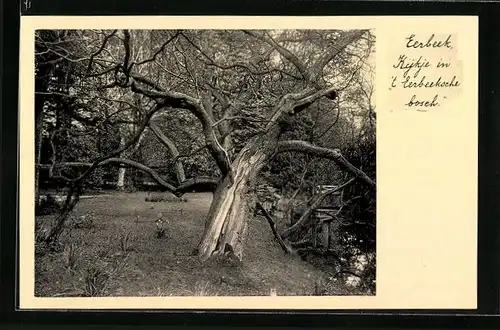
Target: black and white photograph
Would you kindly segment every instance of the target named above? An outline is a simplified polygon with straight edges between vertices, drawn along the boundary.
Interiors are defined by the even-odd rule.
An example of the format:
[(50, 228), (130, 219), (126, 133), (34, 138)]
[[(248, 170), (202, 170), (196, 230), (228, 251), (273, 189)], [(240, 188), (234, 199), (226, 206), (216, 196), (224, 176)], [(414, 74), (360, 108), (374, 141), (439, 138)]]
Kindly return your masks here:
[(35, 31), (35, 93), (34, 100), (35, 202), (35, 297), (314, 296), (375, 296), (377, 291), (376, 116), (375, 87), (376, 42), (374, 29), (268, 29), (264, 30), (194, 29), (119, 29), (115, 30), (45, 29)]

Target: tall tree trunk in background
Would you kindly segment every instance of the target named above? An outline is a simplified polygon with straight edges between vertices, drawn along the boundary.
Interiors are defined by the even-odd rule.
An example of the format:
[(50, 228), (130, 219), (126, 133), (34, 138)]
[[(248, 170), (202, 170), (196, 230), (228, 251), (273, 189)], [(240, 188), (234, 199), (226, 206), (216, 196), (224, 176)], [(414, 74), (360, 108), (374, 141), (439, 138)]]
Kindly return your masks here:
[(185, 173), (182, 161), (179, 157), (180, 154), (174, 142), (169, 138), (162, 132), (160, 127), (155, 124), (154, 122), (150, 122), (149, 125), (150, 128), (158, 139), (163, 143), (163, 145), (167, 147), (170, 153), (170, 157), (175, 160), (175, 170), (178, 183), (183, 183), (186, 179)]
[(118, 190), (123, 191), (125, 188), (125, 182), (126, 168), (122, 167), (120, 167), (118, 172), (117, 187)]
[[(55, 55), (47, 53), (44, 57), (41, 57), (48, 62), (43, 64), (39, 62), (39, 57), (34, 58), (36, 62), (35, 81), (35, 107), (34, 111), (35, 119), (35, 205), (38, 205), (39, 201), (40, 169), (36, 164), (40, 164), (43, 139), (44, 106), (46, 100), (46, 96), (38, 93), (47, 92), (50, 81), (53, 75), (53, 64), (50, 64), (50, 60), (53, 60)], [(47, 40), (53, 40), (53, 32), (41, 31), (39, 33)], [(35, 48), (37, 53), (45, 53), (43, 49), (40, 49), (40, 44), (35, 43)]]
[[(117, 182), (116, 186), (117, 190), (122, 191), (125, 189), (125, 182), (126, 168), (124, 167), (119, 167), (118, 174)], [(124, 146), (126, 142), (124, 129), (120, 127), (120, 149)], [(123, 155), (120, 156), (123, 157)]]
[(40, 97), (38, 97), (35, 102), (35, 205), (38, 205), (40, 200), (39, 186), (40, 184), (40, 170), (37, 164), (40, 164), (41, 160), (41, 155), (43, 136), (43, 119), (44, 115), (43, 110), (44, 100)]
[[(35, 107), (34, 111), (35, 119), (35, 165), (40, 164), (43, 141), (43, 133), (45, 96), (41, 94), (35, 94)], [(48, 86), (48, 82), (51, 76), (50, 74), (50, 67), (46, 65), (39, 67), (39, 75), (43, 76), (40, 78), (36, 77), (35, 84), (35, 92), (47, 92)], [(39, 201), (39, 185), (40, 170), (38, 166), (35, 166), (35, 205), (38, 205)]]

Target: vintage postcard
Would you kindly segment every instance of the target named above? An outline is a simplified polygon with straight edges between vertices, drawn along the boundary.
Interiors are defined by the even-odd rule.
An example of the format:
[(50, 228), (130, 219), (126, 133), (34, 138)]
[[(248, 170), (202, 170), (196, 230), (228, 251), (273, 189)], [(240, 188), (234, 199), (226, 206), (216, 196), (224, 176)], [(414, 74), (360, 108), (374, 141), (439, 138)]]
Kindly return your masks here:
[(20, 120), (19, 301), (21, 309), (473, 309), (477, 307), (477, 226), (478, 18), (473, 16), (256, 17), (248, 16), (68, 17), (21, 17), (20, 86)]

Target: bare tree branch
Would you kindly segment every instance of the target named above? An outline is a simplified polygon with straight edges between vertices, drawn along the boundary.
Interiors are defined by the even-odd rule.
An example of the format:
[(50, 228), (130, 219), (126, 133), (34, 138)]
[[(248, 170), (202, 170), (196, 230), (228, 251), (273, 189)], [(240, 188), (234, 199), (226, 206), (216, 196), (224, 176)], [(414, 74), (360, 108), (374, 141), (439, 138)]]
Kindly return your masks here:
[(104, 49), (109, 39), (115, 35), (117, 31), (118, 30), (113, 30), (110, 34), (105, 37), (100, 48), (90, 56), (89, 61), (87, 68), (87, 75), (90, 74), (94, 58), (100, 54)]
[(277, 43), (271, 36), (258, 34), (251, 30), (245, 30), (244, 32), (254, 37), (267, 43), (272, 47), (280, 54), (293, 64), (297, 69), (305, 80), (309, 80), (310, 75), (302, 61), (295, 55), (290, 51)]
[(99, 166), (99, 164), (106, 160), (114, 157), (121, 154), (122, 152), (126, 150), (133, 145), (139, 140), (145, 129), (148, 123), (154, 114), (163, 108), (163, 105), (157, 104), (152, 110), (147, 113), (143, 121), (135, 134), (132, 139), (131, 139), (121, 147), (107, 155), (101, 157), (95, 160), (91, 166), (81, 175), (75, 179), (71, 179), (70, 181), (79, 182), (85, 179), (93, 170)]
[(176, 38), (179, 36), (180, 32), (181, 31), (176, 31), (175, 34), (162, 44), (162, 46), (155, 52), (151, 58), (141, 61), (135, 64), (136, 65), (140, 65), (145, 64), (149, 62), (155, 61), (157, 56), (164, 51), (165, 47), (169, 44)]
[[(56, 167), (88, 167), (88, 168), (105, 166), (107, 165), (128, 166), (136, 168), (144, 172), (149, 174), (153, 179), (169, 191), (174, 193), (177, 189), (171, 184), (163, 179), (157, 172), (147, 166), (137, 162), (129, 159), (119, 158), (108, 158), (96, 164), (95, 163), (81, 162), (63, 162), (55, 164)], [(47, 169), (50, 165), (37, 165), (41, 169)]]
[[(144, 88), (134, 81), (132, 81), (131, 87), (133, 91), (149, 97), (156, 100), (164, 106), (183, 108), (191, 111), (197, 118), (201, 122), (207, 146), (212, 156), (216, 162), (223, 175), (230, 173), (231, 171), (230, 161), (226, 150), (222, 147), (217, 138), (215, 130), (213, 128), (212, 120), (204, 108), (201, 100), (192, 97), (183, 93), (170, 91), (150, 90)], [(141, 76), (140, 81), (149, 85), (155, 85), (146, 78), (142, 77)], [(131, 76), (134, 80), (138, 79), (138, 75), (132, 73)]]
[(123, 42), (125, 50), (125, 54), (123, 64), (123, 70), (125, 74), (129, 74), (127, 73), (130, 72), (131, 66), (129, 64), (131, 56), (130, 39), (130, 34), (129, 30), (125, 29), (124, 31), (123, 29), (124, 37)]
[(339, 54), (348, 46), (355, 41), (360, 39), (367, 30), (352, 30), (344, 33), (343, 34), (337, 41), (337, 42), (328, 49), (316, 62), (311, 70), (311, 80), (316, 81), (319, 79), (322, 73), (325, 66)]
[(294, 75), (278, 68), (269, 68), (266, 70), (260, 71), (253, 67), (250, 63), (246, 63), (241, 61), (236, 63), (226, 64), (218, 63), (205, 52), (188, 37), (185, 33), (180, 33), (208, 62), (203, 61), (208, 65), (214, 66), (220, 69), (225, 70), (229, 70), (239, 68), (247, 70), (251, 74), (260, 76), (277, 72), (284, 74), (296, 79), (302, 79)]
[[(179, 197), (191, 190), (200, 186), (207, 187), (214, 191), (221, 178), (203, 177), (193, 178), (186, 180), (176, 187), (162, 178), (157, 172), (150, 167), (135, 161), (129, 159), (119, 158), (109, 158), (99, 163), (97, 166), (107, 166), (111, 165), (118, 166), (127, 166), (136, 168), (148, 174), (159, 184), (165, 188), (165, 190), (173, 193)], [(57, 167), (91, 167), (95, 164), (86, 162), (62, 162), (55, 165)], [(50, 169), (53, 165), (43, 164), (38, 164), (37, 167), (41, 169)]]
[(291, 113), (289, 114), (295, 114), (305, 109), (322, 97), (324, 97), (332, 94), (333, 93), (337, 94), (336, 93), (336, 89), (333, 87), (328, 87), (330, 88), (323, 89), (315, 93), (305, 97), (303, 97), (295, 101), (291, 108)]
[(213, 127), (217, 126), (221, 124), (225, 121), (241, 120), (253, 122), (269, 122), (269, 120), (265, 119), (261, 119), (253, 117), (241, 116), (228, 116), (230, 117), (225, 117), (212, 124)]
[(340, 168), (352, 174), (360, 179), (367, 184), (370, 188), (375, 189), (376, 185), (374, 180), (373, 180), (365, 173), (351, 164), (348, 160), (344, 158), (339, 149), (332, 149), (315, 146), (303, 141), (292, 140), (288, 141), (282, 141), (278, 143), (276, 150), (277, 153), (284, 152), (299, 152), (322, 158), (332, 159)]

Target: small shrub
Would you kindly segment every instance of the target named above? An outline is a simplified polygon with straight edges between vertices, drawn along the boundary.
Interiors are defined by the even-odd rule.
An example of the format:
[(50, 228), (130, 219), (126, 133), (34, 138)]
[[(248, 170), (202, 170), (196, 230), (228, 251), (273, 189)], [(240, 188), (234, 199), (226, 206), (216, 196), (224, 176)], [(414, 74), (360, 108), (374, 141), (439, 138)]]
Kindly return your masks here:
[(159, 239), (164, 237), (166, 236), (167, 226), (169, 225), (169, 221), (164, 219), (163, 220), (162, 213), (159, 213), (158, 215), (158, 219), (155, 221), (156, 229), (155, 233), (157, 238)]
[(36, 212), (35, 210), (37, 216), (48, 215), (54, 214), (58, 212), (60, 208), (60, 205), (52, 195), (47, 195), (45, 196), (40, 196), (40, 200), (36, 206)]
[(165, 236), (165, 229), (162, 228), (160, 229), (157, 228), (156, 232), (156, 236), (158, 239), (166, 237)]
[(145, 200), (147, 202), (175, 202), (179, 203), (183, 202), (187, 202), (187, 199), (184, 197), (176, 197), (175, 195), (166, 193), (156, 194), (149, 193), (146, 197)]
[(359, 288), (368, 294), (374, 295), (376, 291), (376, 270), (375, 255), (373, 254), (368, 257), (368, 261), (365, 268), (361, 271), (361, 281), (359, 284)]
[(138, 210), (134, 208), (134, 222), (136, 225), (140, 223), (140, 215), (138, 211), (136, 211)]
[(133, 193), (138, 191), (136, 187), (132, 185), (127, 185), (124, 190), (124, 192), (129, 193)]

